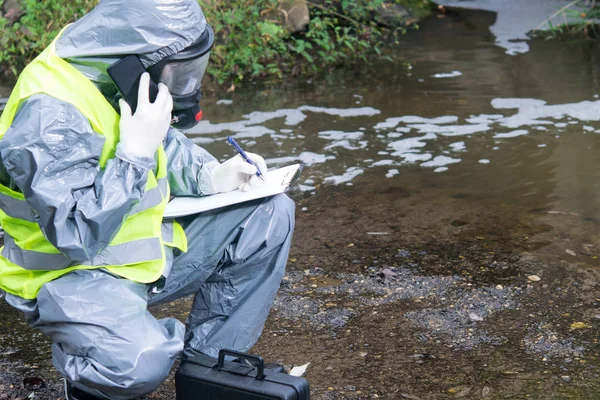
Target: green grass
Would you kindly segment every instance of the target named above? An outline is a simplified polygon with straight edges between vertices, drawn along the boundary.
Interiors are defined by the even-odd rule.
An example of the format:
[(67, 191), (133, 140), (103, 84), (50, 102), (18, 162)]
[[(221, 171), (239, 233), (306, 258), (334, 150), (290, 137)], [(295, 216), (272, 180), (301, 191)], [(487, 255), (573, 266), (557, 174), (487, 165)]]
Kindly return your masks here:
[[(600, 38), (600, 31), (598, 22), (600, 19), (600, 4), (596, 5), (596, 0), (574, 0), (566, 5), (545, 21), (539, 25), (534, 32), (536, 35), (548, 38), (556, 38), (568, 36), (584, 36), (596, 39)], [(564, 18), (566, 23), (555, 25), (549, 21), (556, 16)], [(548, 23), (549, 30), (544, 31), (537, 30)]]

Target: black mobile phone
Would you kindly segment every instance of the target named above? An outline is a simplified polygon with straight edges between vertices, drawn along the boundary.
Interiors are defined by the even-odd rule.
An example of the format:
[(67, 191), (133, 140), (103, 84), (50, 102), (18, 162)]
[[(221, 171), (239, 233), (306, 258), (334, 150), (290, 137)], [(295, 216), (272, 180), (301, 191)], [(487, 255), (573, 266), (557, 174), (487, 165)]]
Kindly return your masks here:
[[(134, 114), (137, 107), (139, 83), (142, 73), (147, 72), (139, 58), (135, 55), (129, 55), (116, 62), (107, 68), (107, 72), (117, 87), (124, 99), (129, 105)], [(158, 86), (151, 78), (149, 88), (150, 102), (154, 102), (158, 93)]]

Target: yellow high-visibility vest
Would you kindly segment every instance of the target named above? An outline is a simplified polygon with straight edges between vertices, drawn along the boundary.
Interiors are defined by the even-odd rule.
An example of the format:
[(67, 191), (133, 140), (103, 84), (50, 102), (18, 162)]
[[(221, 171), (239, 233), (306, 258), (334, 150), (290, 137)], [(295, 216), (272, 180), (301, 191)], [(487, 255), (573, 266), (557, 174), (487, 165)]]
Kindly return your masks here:
[[(5, 232), (5, 245), (11, 240), (11, 246), (0, 247), (0, 288), (9, 293), (28, 299), (35, 298), (42, 285), (73, 270), (103, 268), (124, 278), (143, 283), (149, 283), (160, 279), (166, 260), (164, 244), (187, 252), (187, 241), (181, 226), (174, 221), (167, 233), (163, 225), (163, 213), (169, 199), (169, 186), (167, 180), (167, 161), (164, 149), (161, 145), (157, 152), (157, 168), (149, 173), (143, 196), (123, 223), (116, 235), (105, 249), (86, 262), (75, 262), (67, 257), (48, 241), (40, 228), (35, 212), (27, 203), (22, 193), (0, 184), (0, 224)], [(99, 163), (101, 168), (114, 156), (119, 139), (119, 115), (90, 80), (55, 53), (55, 41), (25, 68), (20, 76), (0, 118), (0, 140), (4, 137), (14, 118), (20, 103), (34, 94), (46, 94), (73, 105), (88, 119), (94, 131), (106, 137)]]

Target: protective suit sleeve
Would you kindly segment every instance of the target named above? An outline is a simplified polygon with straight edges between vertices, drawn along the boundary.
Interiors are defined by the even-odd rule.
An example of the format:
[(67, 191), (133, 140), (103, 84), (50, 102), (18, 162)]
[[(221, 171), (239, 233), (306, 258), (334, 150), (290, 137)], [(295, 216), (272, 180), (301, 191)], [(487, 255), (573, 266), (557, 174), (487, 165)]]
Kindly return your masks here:
[(211, 172), (219, 163), (209, 152), (195, 144), (190, 140), (181, 132), (171, 127), (168, 133), (165, 143), (165, 149), (168, 162), (168, 177), (172, 195), (177, 196), (199, 196), (215, 194), (216, 193), (212, 187), (210, 178)]
[(39, 224), (47, 239), (58, 249), (74, 261), (90, 260), (108, 245), (118, 230), (127, 214), (143, 195), (149, 170), (155, 166), (154, 158), (134, 158), (130, 155), (126, 155), (117, 147), (116, 157), (108, 161), (104, 169), (99, 167), (99, 160), (104, 144), (104, 137), (93, 130), (88, 120), (72, 105), (47, 95), (39, 94), (31, 97), (22, 104), (11, 126), (0, 143), (0, 158), (13, 182), (23, 193), (27, 202), (39, 216)]

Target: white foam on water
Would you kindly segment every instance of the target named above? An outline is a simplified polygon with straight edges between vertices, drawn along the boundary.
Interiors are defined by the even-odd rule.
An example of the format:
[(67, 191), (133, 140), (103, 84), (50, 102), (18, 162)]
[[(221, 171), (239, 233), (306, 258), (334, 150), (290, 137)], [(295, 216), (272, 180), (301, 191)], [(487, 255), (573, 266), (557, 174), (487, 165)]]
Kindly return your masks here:
[(397, 169), (389, 169), (385, 176), (388, 178), (392, 178), (394, 176), (399, 174), (399, 170)]
[(495, 139), (512, 138), (520, 136), (523, 136), (528, 134), (528, 130), (516, 130), (511, 132), (505, 133), (498, 133), (493, 136), (494, 140)]
[(492, 123), (496, 120), (500, 119), (504, 117), (504, 115), (500, 114), (481, 114), (477, 116), (470, 116), (472, 117), (466, 119), (466, 123), (467, 122), (475, 124), (488, 124)]
[(359, 140), (358, 145), (353, 145), (347, 140), (338, 140), (340, 141), (335, 141), (329, 145), (324, 148), (326, 150), (330, 150), (334, 148), (340, 147), (344, 148), (348, 150), (359, 150), (364, 148), (367, 147), (368, 143), (367, 141), (360, 141)]
[(298, 110), (303, 111), (308, 111), (318, 113), (323, 113), (334, 116), (346, 117), (369, 116), (380, 114), (381, 111), (371, 107), (350, 108), (344, 109), (334, 108), (330, 108), (318, 107), (305, 105), (298, 108)]
[(583, 101), (578, 103), (574, 103), (555, 105), (547, 105), (545, 101), (534, 99), (526, 99), (504, 98), (502, 99), (494, 99), (491, 103), (494, 108), (499, 109), (518, 109), (517, 113), (511, 116), (500, 119), (499, 123), (504, 126), (511, 128), (517, 128), (528, 125), (549, 124), (553, 123), (543, 119), (548, 118), (560, 119), (566, 116), (582, 121), (600, 121), (600, 101)]
[[(256, 126), (249, 126), (239, 131), (232, 136), (237, 139), (240, 138), (254, 138), (264, 136), (264, 135), (275, 134), (275, 131), (267, 128), (263, 126), (258, 125)], [(272, 137), (276, 138), (276, 135), (272, 135)], [(284, 135), (282, 138), (286, 138)]]
[(426, 161), (430, 160), (433, 156), (429, 153), (407, 153), (403, 155), (402, 156), (404, 160), (404, 163), (408, 163), (410, 164), (422, 161)]
[(195, 134), (207, 134), (220, 133), (225, 131), (236, 132), (243, 130), (249, 123), (248, 121), (242, 121), (221, 123), (213, 124), (207, 120), (202, 120), (194, 127), (186, 131), (186, 133)]
[(242, 116), (248, 119), (248, 124), (258, 124), (266, 122), (274, 119), (281, 118), (285, 118), (284, 124), (293, 126), (298, 124), (302, 122), (307, 118), (306, 114), (302, 113), (299, 109), (281, 109), (274, 111), (270, 112), (256, 111), (249, 114)]
[[(383, 122), (378, 123), (374, 127), (374, 129), (386, 129), (393, 128), (397, 127), (400, 123), (415, 124), (443, 124), (452, 123), (458, 121), (458, 117), (454, 116), (445, 116), (433, 118), (426, 118), (410, 115), (412, 116), (404, 116), (400, 117), (388, 118)], [(410, 129), (406, 132), (410, 131)]]
[(422, 167), (441, 167), (456, 163), (458, 163), (462, 161), (461, 159), (455, 159), (450, 157), (444, 156), (437, 156), (432, 160), (421, 164)]
[(463, 143), (462, 141), (460, 142), (455, 142), (450, 144), (449, 146), (452, 150), (453, 151), (457, 152), (466, 150), (466, 146), (464, 141)]
[(319, 137), (330, 140), (356, 140), (361, 138), (365, 134), (359, 131), (357, 132), (348, 132), (333, 130), (328, 131), (323, 131), (318, 133)]
[(440, 134), (443, 136), (458, 136), (469, 135), (475, 133), (488, 131), (492, 128), (487, 124), (461, 125), (445, 125), (441, 126), (432, 124), (419, 124), (417, 125), (408, 125), (412, 128), (416, 129), (422, 133), (435, 133)]
[(339, 184), (349, 182), (356, 177), (364, 173), (363, 169), (356, 167), (351, 167), (346, 170), (343, 175), (341, 175), (326, 177), (324, 181), (327, 183)]
[[(189, 133), (214, 134), (230, 131), (234, 137), (241, 139), (245, 146), (251, 147), (257, 145), (255, 138), (262, 137), (281, 147), (280, 154), (293, 154), (305, 147), (301, 139), (319, 137), (323, 154), (306, 151), (297, 155), (268, 159), (267, 163), (283, 165), (301, 161), (308, 166), (327, 164), (318, 168), (329, 172), (339, 163), (336, 159), (337, 154), (348, 154), (344, 150), (354, 151), (361, 167), (348, 168), (342, 175), (331, 176), (325, 180), (335, 184), (346, 184), (369, 168), (387, 166), (387, 175), (394, 176), (400, 165), (413, 164), (439, 172), (447, 170), (449, 165), (461, 162), (461, 158), (451, 157), (473, 149), (467, 145), (469, 138), (452, 138), (456, 136), (467, 136), (487, 133), (485, 137), (501, 142), (526, 135), (541, 137), (540, 131), (556, 133), (565, 131), (570, 133), (600, 132), (593, 122), (600, 121), (600, 100), (558, 105), (548, 105), (544, 100), (532, 99), (497, 98), (491, 101), (495, 109), (507, 110), (505, 114), (475, 114), (463, 119), (456, 116), (446, 115), (434, 117), (423, 117), (411, 115), (390, 118), (366, 126), (366, 119), (358, 120), (357, 125), (347, 130), (336, 129), (340, 120), (334, 117), (368, 117), (379, 114), (379, 110), (369, 107), (340, 109), (309, 106), (305, 105), (295, 109), (285, 109), (268, 112), (257, 111), (247, 114), (239, 121), (212, 124), (208, 121), (202, 121)], [(308, 118), (324, 120), (321, 126), (331, 126), (330, 130), (316, 131), (308, 128), (305, 135), (295, 134), (299, 129), (280, 129), (278, 125), (271, 126), (268, 121), (279, 119), (278, 124), (298, 125)], [(199, 144), (209, 144), (224, 137), (191, 136), (191, 140)], [(303, 182), (303, 191), (314, 192), (315, 188), (314, 182)], [(479, 158), (474, 158), (481, 164), (490, 164), (483, 149)], [(488, 147), (487, 151), (498, 150), (500, 146)], [(567, 127), (576, 124), (582, 127), (573, 129)], [(319, 179), (328, 173), (320, 172)], [(537, 145), (542, 149), (546, 144)]]
[(543, 148), (547, 147), (547, 144), (540, 144), (536, 147)]
[(312, 186), (305, 185), (301, 184), (297, 185), (297, 187), (300, 191), (304, 192), (308, 191), (312, 191), (316, 189), (316, 187)]
[(298, 155), (298, 159), (306, 165), (309, 166), (326, 162), (327, 160), (331, 160), (336, 158), (333, 156), (328, 156), (311, 152), (303, 152)]
[(438, 136), (432, 133), (429, 133), (423, 136), (403, 139), (389, 143), (388, 145), (393, 151), (392, 156), (402, 156), (407, 153), (414, 152), (427, 145), (422, 141), (436, 139)]
[(395, 162), (392, 160), (385, 159), (387, 160), (382, 160), (372, 163), (371, 166), (372, 167), (384, 166), (395, 165)]
[(434, 78), (449, 78), (461, 76), (463, 75), (462, 72), (456, 70), (448, 73), (438, 73), (431, 76)]
[[(355, 116), (370, 116), (379, 114), (380, 111), (371, 107), (352, 108), (344, 109), (316, 107), (312, 106), (302, 106), (296, 109), (281, 109), (274, 111), (255, 111), (242, 116), (245, 119), (238, 121), (212, 124), (209, 120), (201, 121), (194, 127), (186, 132), (190, 134), (210, 134), (228, 131), (235, 133), (242, 132), (256, 132), (262, 128), (253, 126), (260, 124), (276, 119), (285, 118), (284, 125), (293, 126), (297, 125), (306, 120), (307, 116), (303, 111), (322, 113), (334, 116), (348, 117)], [(292, 133), (292, 130), (283, 130), (282, 128), (281, 133)], [(253, 128), (248, 129), (249, 125)], [(264, 126), (263, 129), (268, 129)]]
[(265, 160), (267, 164), (283, 164), (292, 163), (297, 161), (301, 161), (303, 163), (307, 166), (324, 163), (329, 160), (335, 159), (335, 156), (328, 156), (311, 152), (303, 152), (296, 156), (291, 156), (267, 159)]

